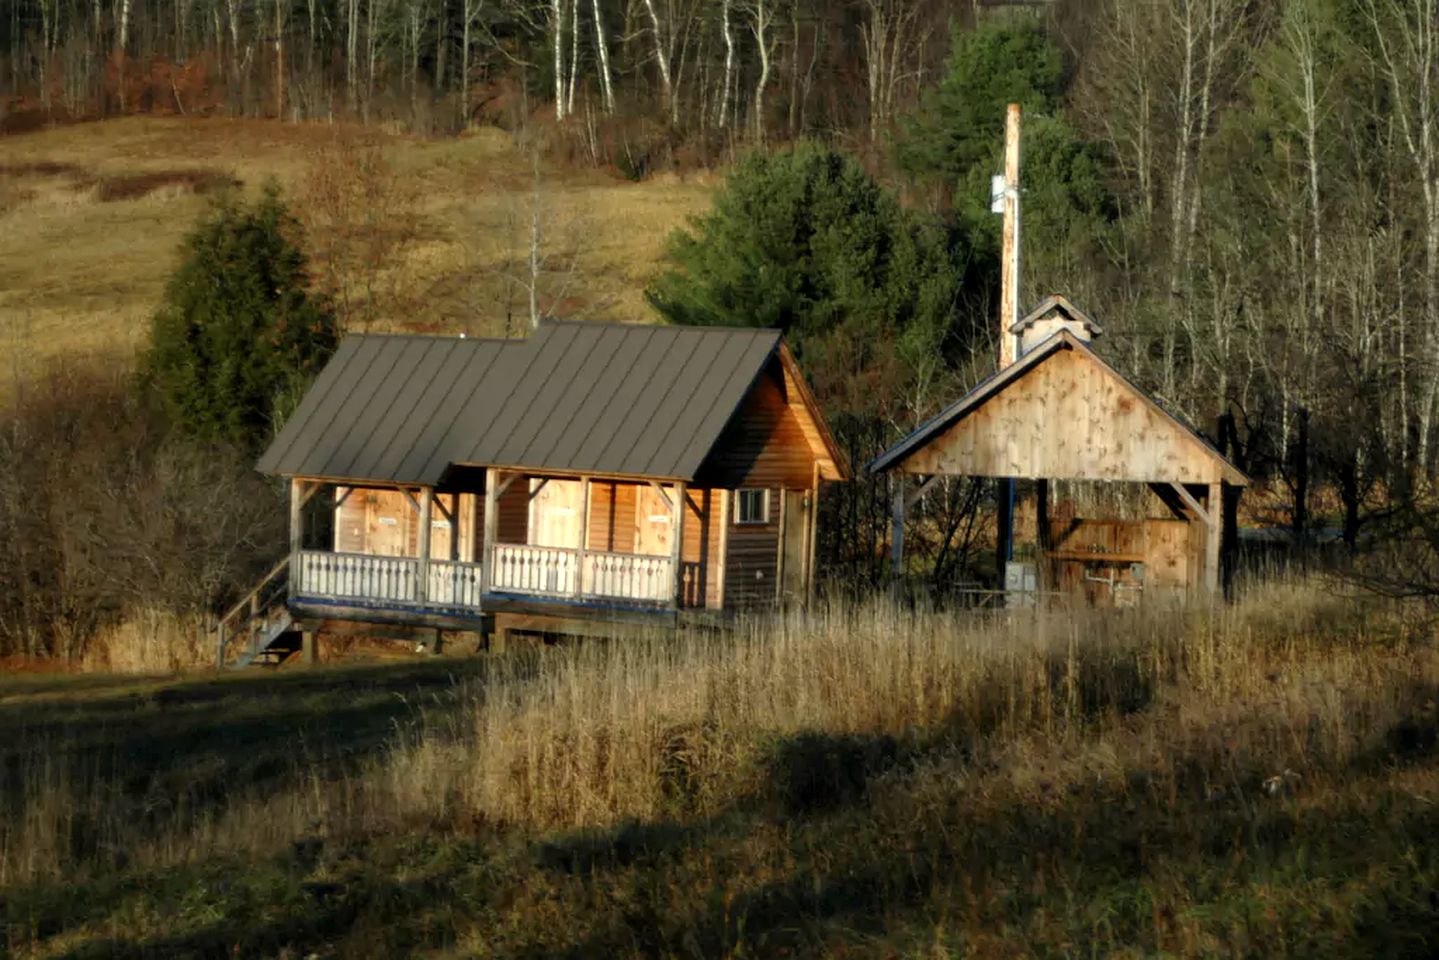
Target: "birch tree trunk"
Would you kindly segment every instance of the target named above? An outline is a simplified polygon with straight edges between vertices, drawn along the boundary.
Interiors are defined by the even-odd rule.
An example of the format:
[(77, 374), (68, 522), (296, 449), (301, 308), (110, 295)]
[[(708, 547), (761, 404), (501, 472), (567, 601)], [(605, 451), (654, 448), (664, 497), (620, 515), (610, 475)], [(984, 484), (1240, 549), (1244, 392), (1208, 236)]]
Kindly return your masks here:
[(674, 23), (670, 23), (668, 32), (664, 27), (655, 4), (655, 0), (643, 0), (647, 12), (651, 22), (655, 57), (661, 81), (662, 94), (667, 114), (671, 122), (677, 122), (677, 104), (671, 74), (670, 56), (672, 52)]
[(563, 22), (564, 14), (563, 0), (550, 0), (550, 15), (555, 77), (555, 105), (556, 119), (561, 122), (565, 119), (564, 70)]
[(606, 113), (613, 114), (615, 109), (615, 101), (611, 76), (611, 70), (607, 43), (605, 35), (600, 0), (592, 0), (592, 11), (598, 56), (602, 96)]
[(761, 145), (765, 139), (764, 94), (769, 81), (772, 53), (772, 42), (769, 35), (769, 30), (773, 20), (773, 12), (772, 0), (753, 0), (750, 8), (751, 20), (751, 29), (755, 39), (760, 65), (760, 70), (754, 93), (752, 106), (754, 121), (754, 136)]
[(579, 0), (571, 0), (569, 24), (570, 23), (571, 52), (566, 95), (566, 114), (573, 115), (575, 108), (575, 93), (578, 81), (579, 49)]
[(117, 0), (116, 8), (117, 14), (117, 38), (115, 50), (115, 59), (120, 109), (123, 114), (127, 109), (127, 88), (125, 76), (125, 59), (129, 41), (129, 28), (132, 0)]
[(723, 129), (727, 123), (734, 78), (735, 46), (730, 19), (731, 0), (721, 0), (721, 28), (726, 51), (724, 68), (723, 83), (717, 125)]
[(1417, 465), (1428, 474), (1432, 472), (1429, 460), (1436, 392), (1439, 382), (1439, 271), (1439, 157), (1436, 153), (1436, 76), (1439, 65), (1439, 0), (1365, 0), (1365, 9), (1380, 52), (1380, 68), (1391, 89), (1391, 112), (1397, 123), (1401, 141), (1418, 178), (1423, 201), (1424, 273), (1423, 331), (1420, 340), (1417, 441), (1414, 457)]

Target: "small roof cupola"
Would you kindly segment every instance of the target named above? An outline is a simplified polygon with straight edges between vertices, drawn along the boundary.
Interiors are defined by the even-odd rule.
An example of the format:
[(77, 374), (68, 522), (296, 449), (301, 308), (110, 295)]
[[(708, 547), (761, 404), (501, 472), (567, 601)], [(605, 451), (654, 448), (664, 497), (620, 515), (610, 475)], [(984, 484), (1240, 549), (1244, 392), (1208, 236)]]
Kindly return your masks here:
[(1102, 334), (1102, 327), (1087, 314), (1062, 295), (1050, 295), (1010, 328), (1019, 341), (1019, 356), (1022, 356), (1061, 330), (1066, 330), (1078, 339), (1087, 342)]

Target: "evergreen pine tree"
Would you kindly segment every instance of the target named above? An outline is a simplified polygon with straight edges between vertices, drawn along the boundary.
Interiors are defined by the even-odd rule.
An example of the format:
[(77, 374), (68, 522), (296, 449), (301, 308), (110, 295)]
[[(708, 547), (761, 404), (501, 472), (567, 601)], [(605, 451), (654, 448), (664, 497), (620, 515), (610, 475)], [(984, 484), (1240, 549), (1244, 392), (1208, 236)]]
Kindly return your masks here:
[(167, 286), (165, 300), (151, 322), (149, 377), (172, 421), (201, 441), (226, 441), (254, 451), (266, 441), (334, 349), (338, 339), (337, 323), (327, 301), (310, 291), (306, 257), (293, 239), (298, 227), (272, 184), (252, 206), (232, 196), (221, 199), (185, 242), (186, 257)]

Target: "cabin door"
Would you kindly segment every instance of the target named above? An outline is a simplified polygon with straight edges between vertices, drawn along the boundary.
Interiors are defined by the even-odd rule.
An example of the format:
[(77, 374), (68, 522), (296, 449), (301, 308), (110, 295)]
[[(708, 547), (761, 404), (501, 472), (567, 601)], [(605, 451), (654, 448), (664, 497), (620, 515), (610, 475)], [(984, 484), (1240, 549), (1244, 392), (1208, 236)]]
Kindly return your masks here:
[[(671, 508), (656, 487), (645, 485), (637, 488), (635, 518), (636, 526), (634, 548), (635, 554), (670, 557), (673, 542)], [(666, 494), (673, 496), (672, 490)]]
[(582, 485), (581, 481), (532, 479), (531, 486), (529, 528), (531, 545), (575, 549), (580, 546), (580, 524)]
[(382, 556), (413, 556), (415, 548), (412, 543), (417, 525), (412, 518), (413, 508), (402, 491), (394, 490), (359, 490), (353, 496), (364, 497), (365, 515), (365, 532), (363, 553)]
[(802, 600), (806, 593), (807, 560), (809, 537), (809, 498), (806, 491), (787, 491), (782, 492), (781, 527), (780, 533), (782, 556), (781, 598), (785, 600)]

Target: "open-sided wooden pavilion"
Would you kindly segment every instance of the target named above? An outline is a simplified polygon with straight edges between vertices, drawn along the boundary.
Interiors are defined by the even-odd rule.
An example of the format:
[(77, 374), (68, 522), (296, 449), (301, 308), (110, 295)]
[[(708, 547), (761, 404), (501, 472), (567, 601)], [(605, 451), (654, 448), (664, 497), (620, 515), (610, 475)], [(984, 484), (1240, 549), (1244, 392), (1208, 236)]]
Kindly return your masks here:
[[(290, 478), (291, 551), (272, 578), (221, 625), (221, 661), (238, 636), (250, 656), (300, 645), (297, 636), (367, 624), (412, 630), (584, 632), (601, 623), (723, 619), (744, 607), (807, 596), (814, 573), (815, 517), (822, 482), (846, 479), (846, 467), (786, 344), (774, 330), (544, 322), (525, 340), (366, 335), (347, 337), (259, 462), (260, 471)], [(306, 529), (307, 504), (320, 495), (333, 511), (325, 541)]]
[[(1084, 592), (1096, 600), (1116, 601), (1140, 596), (1197, 597), (1218, 594), (1222, 583), (1221, 560), (1226, 508), (1232, 513), (1248, 478), (1207, 441), (1093, 351), (1090, 341), (1101, 332), (1095, 321), (1062, 296), (1050, 296), (1008, 329), (1017, 357), (871, 463), (872, 473), (893, 472), (920, 478), (919, 486), (898, 484), (893, 507), (893, 562), (896, 573), (904, 571), (904, 515), (937, 478), (955, 475), (1036, 481), (1038, 587), (1049, 591)], [(1151, 489), (1166, 515), (1142, 520), (1050, 518), (1049, 481), (1056, 479), (1139, 483)]]

